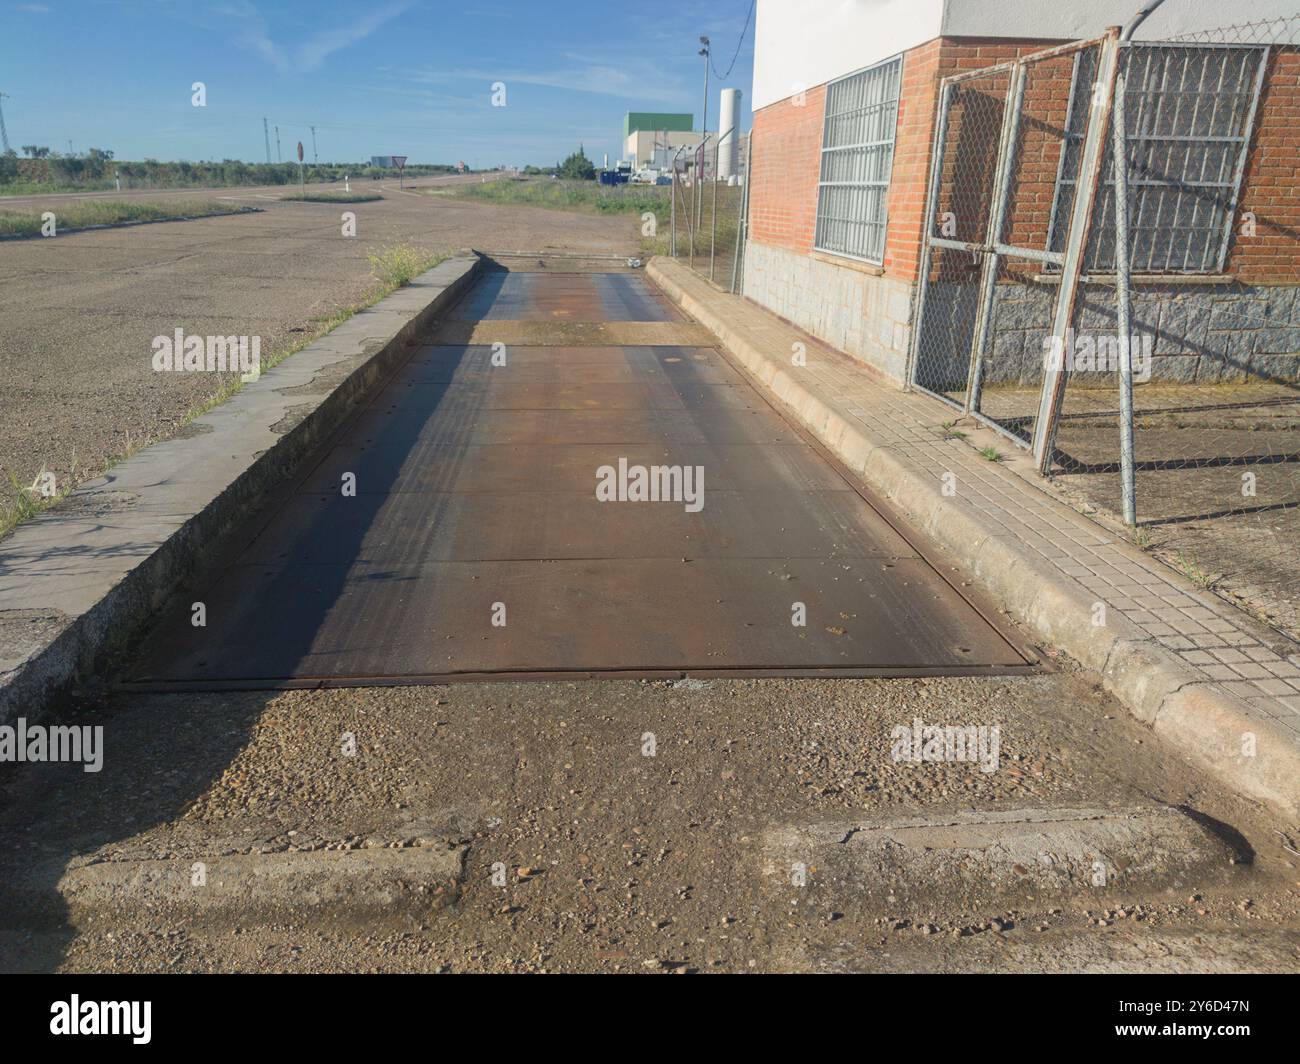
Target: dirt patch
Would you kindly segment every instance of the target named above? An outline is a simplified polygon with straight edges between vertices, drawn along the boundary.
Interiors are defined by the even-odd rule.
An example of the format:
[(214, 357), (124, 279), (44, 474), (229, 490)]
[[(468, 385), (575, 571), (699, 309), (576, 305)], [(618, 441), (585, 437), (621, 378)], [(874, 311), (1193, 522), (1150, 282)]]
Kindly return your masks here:
[[(0, 336), (0, 371), (7, 383), (0, 397), (0, 507), (9, 507), (16, 496), (11, 477), (25, 488), (43, 471), (54, 472), (59, 489), (92, 479), (120, 456), (181, 429), (187, 412), (209, 401), (236, 378), (235, 374), (154, 372), (151, 363), (153, 338), (182, 328), (187, 335), (260, 335), (263, 360), (290, 345), (341, 308), (360, 302), (375, 285), (365, 256), (381, 246), (404, 242), (436, 252), (468, 246), (520, 248), (548, 247), (576, 252), (634, 254), (638, 243), (634, 218), (570, 215), (539, 208), (494, 206), (385, 188), (383, 201), (343, 206), (357, 214), (357, 236), (343, 237), (337, 211), (331, 206), (257, 200), (261, 213), (83, 233), (2, 245), (0, 262), (5, 308)], [(253, 194), (232, 189), (231, 197)]]
[[(1300, 551), (1300, 388), (1280, 382), (1230, 385), (1146, 385), (1135, 388), (1135, 448), (1139, 541), (1166, 563), (1202, 587), (1213, 590), (1294, 639), (1300, 639), (1300, 570), (1295, 563)], [(1057, 444), (1060, 461), (1053, 484), (1077, 509), (1100, 512), (1116, 526), (1122, 513), (1117, 400), (1113, 389), (1074, 387), (1067, 392)], [(1028, 411), (1036, 407), (1036, 392), (993, 387), (984, 406), (991, 411)]]
[[(1287, 852), (1273, 820), (1185, 767), (1128, 715), (1067, 666), (1056, 675), (1022, 679), (812, 680), (542, 683), (120, 698), (71, 708), (70, 718), (106, 726), (104, 770), (93, 776), (74, 766), (29, 766), (6, 776), (0, 803), (0, 890), (11, 890), (19, 867), (60, 869), (91, 860), (221, 864), (222, 854), (302, 859), (423, 839), (466, 850), (458, 904), (450, 909), (412, 893), (386, 914), (344, 907), (221, 918), (183, 907), (164, 913), (130, 894), (74, 913), (50, 881), (46, 916), (0, 932), (0, 968), (83, 971), (646, 971), (887, 970), (995, 966), (1008, 970), (1122, 970), (1176, 942), (1162, 962), (1175, 970), (1274, 969), (1296, 956), (1298, 859)], [(1242, 834), (1253, 856), (1249, 864), (1221, 864), (1193, 883), (1186, 870), (992, 899), (903, 881), (892, 891), (854, 877), (838, 878), (810, 859), (803, 887), (768, 873), (767, 832), (789, 827), (1065, 807), (1149, 811), (1189, 807)], [(897, 762), (891, 756), (891, 730), (917, 719), (1001, 727), (1000, 768), (988, 773), (975, 764)]]

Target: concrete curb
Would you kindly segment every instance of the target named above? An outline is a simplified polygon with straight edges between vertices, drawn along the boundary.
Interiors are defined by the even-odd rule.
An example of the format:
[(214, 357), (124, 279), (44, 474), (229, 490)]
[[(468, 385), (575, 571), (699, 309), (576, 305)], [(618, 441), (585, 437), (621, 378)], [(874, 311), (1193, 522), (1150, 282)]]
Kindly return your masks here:
[[(672, 300), (718, 337), (726, 351), (864, 482), (899, 508), (914, 524), (972, 572), (979, 582), (1006, 610), (1050, 645), (1060, 648), (1100, 676), (1104, 686), (1136, 716), (1190, 760), (1243, 795), (1300, 818), (1300, 747), (1283, 728), (1203, 677), (1117, 612), (1110, 611), (1105, 625), (1094, 625), (1090, 617), (1099, 597), (1075, 580), (1030, 554), (1015, 535), (959, 497), (944, 497), (938, 480), (911, 465), (861, 425), (836, 412), (832, 404), (798, 380), (781, 360), (757, 347), (747, 336), (684, 286), (695, 278), (676, 262), (655, 257), (646, 272)], [(734, 296), (716, 293), (719, 300), (737, 300)]]
[(293, 477), (302, 463), (354, 408), (386, 381), (433, 318), (456, 298), (478, 269), (480, 257), (465, 251), (449, 259), (277, 365), (171, 439), (150, 446), (18, 528), (0, 546), (0, 725), (20, 715), (34, 719), (56, 693), (95, 673), (140, 629), (187, 578), (201, 569), (245, 518)]
[(463, 881), (467, 846), (436, 843), (417, 847), (372, 849), (102, 860), (77, 858), (26, 867), (7, 885), (6, 916), (33, 926), (86, 928), (99, 921), (163, 916), (201, 924), (237, 920), (244, 926), (294, 922), (302, 919), (407, 920), (456, 903)]

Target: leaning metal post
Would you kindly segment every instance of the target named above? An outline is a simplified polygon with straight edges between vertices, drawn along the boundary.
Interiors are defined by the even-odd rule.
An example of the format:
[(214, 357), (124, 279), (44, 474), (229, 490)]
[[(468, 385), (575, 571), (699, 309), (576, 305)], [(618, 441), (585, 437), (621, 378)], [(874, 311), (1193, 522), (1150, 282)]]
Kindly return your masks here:
[(1120, 28), (1112, 27), (1101, 41), (1097, 77), (1093, 92), (1087, 133), (1083, 147), (1074, 203), (1072, 209), (1052, 330), (1054, 359), (1045, 371), (1039, 409), (1034, 428), (1033, 450), (1037, 471), (1044, 476), (1050, 471), (1058, 422), (1068, 374), (1065, 366), (1067, 338), (1078, 306), (1084, 260), (1102, 177), (1106, 125), (1113, 104)]

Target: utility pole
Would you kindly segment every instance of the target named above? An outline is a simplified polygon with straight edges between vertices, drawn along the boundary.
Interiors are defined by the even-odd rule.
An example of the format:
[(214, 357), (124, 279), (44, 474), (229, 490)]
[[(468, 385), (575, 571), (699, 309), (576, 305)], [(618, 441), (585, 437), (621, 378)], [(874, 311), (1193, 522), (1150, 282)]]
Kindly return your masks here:
[(10, 152), (11, 148), (4, 121), (2, 105), (2, 100), (9, 97), (7, 93), (0, 91), (0, 143), (2, 143), (2, 150), (6, 153)]
[(707, 136), (708, 95), (709, 90), (710, 56), (710, 39), (706, 36), (700, 36), (699, 40), (702, 46), (698, 54), (704, 58), (705, 73), (704, 86), (702, 129), (702, 135), (696, 179), (697, 205), (695, 224), (697, 230), (702, 221), (702, 197), (698, 193), (702, 190), (703, 173), (706, 162), (706, 154), (705, 143)]
[(275, 126), (275, 160), (278, 164), (284, 162), (284, 153), (280, 149), (280, 126)]
[(263, 120), (264, 128), (265, 150), (267, 164), (271, 164), (271, 159), (268, 122), (265, 116)]
[(316, 141), (316, 127), (313, 125), (309, 127), (311, 131), (313, 146), (313, 159), (314, 165), (318, 165), (318, 157)]

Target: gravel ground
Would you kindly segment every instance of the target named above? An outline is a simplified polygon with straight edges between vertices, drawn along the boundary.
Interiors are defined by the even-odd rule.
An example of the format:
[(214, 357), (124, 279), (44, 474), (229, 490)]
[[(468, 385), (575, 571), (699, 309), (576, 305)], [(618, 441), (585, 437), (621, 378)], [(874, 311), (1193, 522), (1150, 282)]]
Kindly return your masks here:
[[(261, 335), (263, 359), (294, 342), (317, 322), (362, 299), (375, 284), (365, 255), (383, 244), (408, 243), (436, 252), (471, 246), (484, 250), (525, 248), (634, 253), (638, 243), (633, 220), (522, 207), (504, 207), (414, 192), (379, 182), (382, 201), (341, 205), (281, 201), (284, 190), (237, 189), (198, 194), (264, 208), (257, 214), (139, 226), (0, 243), (0, 371), (0, 509), (13, 503), (12, 477), (26, 487), (43, 471), (55, 472), (59, 487), (93, 478), (122, 454), (175, 431), (185, 413), (220, 391), (225, 375), (153, 372), (151, 339), (183, 327), (187, 334)], [(357, 213), (357, 237), (342, 237), (340, 215), (345, 209)], [(68, 198), (24, 199), (22, 207), (57, 209)], [(166, 200), (171, 193), (133, 194), (129, 198)], [(369, 181), (355, 188), (372, 191)]]
[[(1162, 750), (1153, 737), (1065, 662), (1057, 673), (1032, 678), (538, 683), (92, 699), (64, 709), (67, 719), (106, 724), (106, 764), (98, 775), (57, 767), (6, 768), (0, 813), (0, 881), (14, 885), (43, 867), (44, 917), (23, 917), (32, 900), (1, 902), (0, 966), (6, 970), (345, 971), (1294, 970), (1300, 966), (1300, 870), (1268, 816), (1221, 791)], [(1207, 872), (1204, 883), (1155, 876), (1126, 886), (1007, 898), (822, 885), (811, 867), (807, 889), (795, 889), (765, 868), (764, 837), (774, 828), (911, 813), (1066, 807), (1134, 808), (1183, 803), (1220, 823), (1254, 861)], [(63, 868), (92, 861), (204, 861), (216, 869), (225, 854), (319, 854), (378, 847), (463, 847), (465, 872), (449, 897), (398, 897), (377, 916), (265, 897), (226, 919), (142, 904), (129, 889), (71, 914), (53, 887)], [(918, 716), (927, 721), (1000, 725), (1001, 769), (988, 775), (969, 765), (899, 765), (889, 758), (889, 730)], [(356, 757), (340, 753), (345, 732), (356, 736)], [(646, 732), (656, 736), (655, 757), (643, 755)]]

